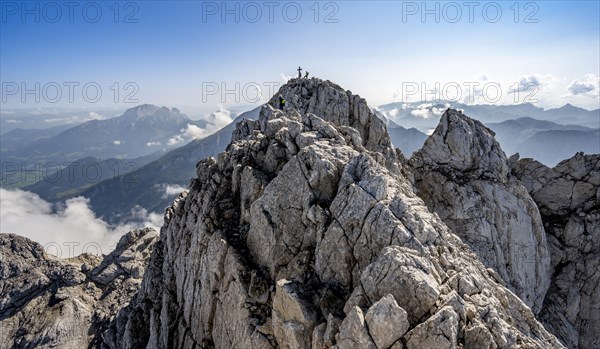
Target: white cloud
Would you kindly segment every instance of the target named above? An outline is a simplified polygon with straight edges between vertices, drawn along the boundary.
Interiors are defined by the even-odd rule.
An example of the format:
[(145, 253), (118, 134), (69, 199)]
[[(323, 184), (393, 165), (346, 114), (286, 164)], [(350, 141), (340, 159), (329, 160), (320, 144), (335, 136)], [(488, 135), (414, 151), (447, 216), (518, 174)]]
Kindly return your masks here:
[(182, 130), (183, 132), (183, 136), (189, 138), (195, 139), (196, 138), (202, 138), (205, 134), (207, 129), (203, 129), (197, 126), (192, 124), (188, 124), (186, 128), (187, 129)]
[(516, 92), (529, 91), (538, 87), (542, 86), (542, 83), (536, 75), (532, 75), (530, 76), (522, 77), (519, 81), (517, 85), (516, 89), (512, 89), (513, 93)]
[(231, 111), (226, 109), (221, 105), (219, 105), (219, 110), (205, 115), (204, 118), (208, 124), (206, 128), (201, 128), (193, 124), (187, 124), (186, 128), (180, 130), (181, 134), (174, 136), (168, 140), (167, 145), (176, 145), (184, 142), (188, 142), (194, 139), (201, 139), (211, 134), (229, 124), (233, 121)]
[(593, 97), (599, 95), (600, 87), (600, 78), (593, 74), (587, 74), (583, 80), (577, 79), (571, 82), (571, 83), (567, 88), (571, 95), (585, 95)]
[[(181, 134), (173, 137), (168, 140), (167, 145), (170, 146), (189, 141), (196, 138), (201, 138), (207, 135), (206, 129), (203, 129), (195, 125), (191, 124), (187, 124), (186, 128), (180, 130)], [(146, 144), (150, 147), (150, 144), (156, 142), (151, 142)]]
[(422, 118), (429, 118), (431, 115), (429, 110), (427, 109), (416, 109), (411, 111), (411, 115)]
[(77, 122), (79, 119), (76, 117), (67, 117), (63, 118), (50, 118), (44, 119), (44, 122), (49, 123), (63, 123), (68, 124)]
[(436, 107), (432, 108), (432, 114), (435, 116), (439, 116), (441, 117), (445, 111), (450, 105), (448, 104), (444, 107)]
[[(133, 222), (137, 222), (137, 227), (138, 226), (143, 227), (149, 227), (153, 228), (158, 231), (159, 231), (162, 226), (164, 222), (163, 216), (164, 215), (152, 212), (149, 212), (144, 208), (138, 205), (133, 208), (130, 212), (130, 218)], [(127, 226), (131, 226), (132, 224), (128, 224)], [(136, 224), (132, 225), (136, 226)], [(131, 229), (127, 230), (130, 231)]]
[(432, 116), (430, 108), (431, 109), (433, 105), (434, 104), (428, 103), (423, 103), (419, 105), (418, 104), (417, 108), (411, 111), (411, 115), (422, 118), (428, 118)]
[(106, 254), (110, 253), (121, 236), (125, 233), (134, 229), (149, 226), (158, 229), (162, 224), (162, 218), (156, 214), (149, 214), (144, 210), (138, 210), (131, 215), (137, 222), (116, 226), (111, 226), (101, 219), (96, 217), (89, 205), (89, 199), (78, 197), (68, 200), (62, 205), (54, 205), (45, 201), (35, 194), (20, 190), (12, 190), (0, 189), (0, 233), (12, 233), (24, 236), (45, 246), (48, 253), (64, 257), (72, 257), (84, 252), (96, 254)]
[(118, 145), (122, 144), (123, 142), (119, 140), (115, 140), (114, 139), (113, 144)]
[(155, 141), (151, 141), (153, 142), (149, 142), (145, 145), (149, 147), (156, 146), (161, 146), (162, 144), (161, 142)]
[(21, 120), (9, 119), (4, 122), (8, 123), (13, 124), (21, 123)]
[[(413, 99), (406, 101), (408, 109), (412, 111), (412, 115), (418, 117), (431, 117), (444, 112), (440, 109), (427, 112), (415, 106), (420, 103), (447, 102), (460, 102), (470, 105), (478, 104), (505, 105), (511, 105), (527, 103), (546, 109), (560, 107), (567, 103), (591, 110), (598, 109), (598, 100), (600, 96), (600, 79), (597, 74), (587, 74), (584, 78), (558, 76), (548, 73), (534, 73), (517, 76), (506, 76), (502, 78), (493, 75), (481, 73), (463, 81), (431, 81), (413, 82), (416, 92), (412, 95)], [(437, 90), (439, 94), (437, 98), (431, 99), (432, 94), (429, 90)], [(399, 97), (401, 89), (397, 89), (394, 94), (394, 99)], [(391, 119), (394, 117), (387, 111), (384, 115)], [(439, 88), (433, 88), (437, 84)]]
[(188, 189), (184, 187), (176, 184), (161, 184), (157, 186), (159, 186), (163, 192), (162, 197), (163, 199), (171, 197), (178, 195), (182, 192), (187, 190)]
[(431, 103), (424, 103), (419, 105), (415, 109), (411, 111), (411, 115), (422, 118), (440, 117), (449, 106), (451, 105), (447, 103), (443, 105), (435, 105)]
[(15, 111), (7, 110), (0, 110), (0, 115), (11, 115), (15, 114)]
[(213, 129), (214, 127), (215, 131), (227, 125), (233, 121), (231, 117), (231, 111), (225, 109), (223, 105), (219, 105), (219, 110), (212, 113), (213, 114), (209, 117), (208, 121), (213, 124)]
[(85, 121), (92, 120), (100, 119), (101, 120), (106, 119), (105, 117), (95, 112), (89, 112), (87, 117)]
[(183, 136), (178, 135), (174, 137), (173, 137), (168, 140), (167, 145), (171, 146), (174, 145), (181, 143), (184, 141), (182, 137)]

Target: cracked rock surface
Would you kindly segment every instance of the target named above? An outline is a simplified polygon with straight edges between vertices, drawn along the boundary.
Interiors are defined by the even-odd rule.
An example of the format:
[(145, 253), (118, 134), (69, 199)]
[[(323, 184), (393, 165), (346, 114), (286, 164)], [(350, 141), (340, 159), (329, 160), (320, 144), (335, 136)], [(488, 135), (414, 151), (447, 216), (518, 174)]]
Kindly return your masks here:
[(42, 246), (26, 238), (10, 234), (0, 234), (0, 348), (86, 348), (90, 346), (99, 346), (103, 340), (101, 334), (121, 308), (126, 305), (139, 288), (146, 264), (158, 235), (154, 230), (148, 228), (127, 233), (121, 238), (113, 252), (103, 258), (87, 254), (83, 254), (74, 258), (63, 259), (46, 254)]
[(508, 160), (494, 137), (494, 133), (479, 122), (469, 118), (459, 111), (449, 109), (443, 115), (438, 126), (419, 151), (412, 156), (409, 163), (414, 169), (415, 181), (419, 196), (423, 198), (429, 208), (438, 215), (456, 234), (474, 250), (485, 265), (493, 269), (520, 298), (537, 313), (541, 310), (544, 297), (549, 286), (551, 273), (550, 258), (546, 236), (538, 208), (523, 185), (510, 172)]
[[(508, 275), (520, 276), (503, 285), (503, 276), (480, 262), (479, 256), (415, 193), (410, 177), (414, 171), (402, 165), (401, 157), (391, 145), (385, 126), (371, 111), (364, 100), (330, 82), (314, 79), (291, 79), (261, 111), (258, 121), (240, 121), (224, 154), (200, 161), (189, 191), (181, 195), (167, 211), (165, 221), (137, 294), (104, 331), (102, 347), (109, 348), (456, 348), (471, 346), (485, 348), (562, 348), (561, 343), (538, 322), (528, 304), (535, 306), (547, 289), (549, 269), (544, 264), (527, 270), (523, 261), (512, 255), (503, 257), (515, 264)], [(474, 176), (490, 176), (503, 186), (489, 188), (499, 191), (516, 205), (515, 220), (526, 229), (525, 240), (534, 244), (536, 256), (549, 259), (539, 220), (520, 217), (526, 213), (537, 214), (525, 189), (502, 182), (510, 170), (497, 159), (501, 152), (489, 155), (490, 164), (450, 162), (449, 167), (472, 167)], [(285, 111), (276, 110), (278, 93), (288, 101)], [(477, 140), (457, 148), (472, 153)], [(531, 297), (521, 299), (509, 289), (521, 290)], [(458, 121), (471, 122), (466, 116), (457, 115)]]
[(532, 159), (523, 159), (519, 160), (517, 156), (511, 159), (511, 168), (514, 173), (523, 183), (539, 207), (548, 238), (552, 264), (554, 270), (550, 286), (540, 316), (541, 321), (564, 343), (570, 348), (600, 348), (600, 155), (586, 155), (579, 153), (571, 158), (563, 161), (552, 169)]

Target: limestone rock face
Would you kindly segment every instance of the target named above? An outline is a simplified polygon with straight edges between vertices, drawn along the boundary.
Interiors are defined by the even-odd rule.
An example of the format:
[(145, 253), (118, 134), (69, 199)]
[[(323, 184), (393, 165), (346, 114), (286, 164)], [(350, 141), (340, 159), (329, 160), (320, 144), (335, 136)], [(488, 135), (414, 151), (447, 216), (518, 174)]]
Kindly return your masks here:
[(546, 236), (537, 206), (521, 183), (509, 173), (508, 160), (495, 139), (493, 132), (477, 121), (469, 118), (459, 111), (449, 109), (443, 115), (439, 125), (423, 146), (409, 161), (414, 170), (415, 182), (419, 196), (423, 198), (429, 208), (434, 212), (465, 242), (475, 251), (485, 265), (495, 270), (511, 289), (536, 313), (540, 311), (549, 286), (551, 273), (550, 258)]
[(89, 346), (99, 346), (103, 340), (101, 334), (112, 318), (131, 298), (139, 288), (146, 264), (158, 235), (153, 229), (145, 229), (128, 233), (123, 236), (112, 253), (102, 259), (96, 256), (84, 254), (74, 258), (62, 259), (46, 254), (42, 246), (25, 238), (10, 234), (0, 234), (0, 348), (85, 348)]
[[(279, 94), (286, 100), (285, 110), (295, 110), (301, 114), (315, 114), (324, 120), (340, 127), (343, 132), (349, 132), (354, 143), (358, 139), (362, 140), (356, 146), (362, 145), (367, 149), (373, 151), (372, 156), (378, 158), (382, 156), (388, 160), (395, 160), (396, 155), (391, 143), (385, 122), (375, 115), (364, 99), (350, 91), (345, 91), (339, 86), (328, 80), (324, 81), (319, 79), (294, 79), (289, 83), (283, 86), (273, 97), (268, 104), (277, 107)], [(393, 161), (386, 161), (387, 167), (395, 172), (397, 164)]]
[(371, 335), (375, 343), (378, 348), (389, 348), (407, 332), (410, 326), (407, 317), (407, 312), (398, 305), (393, 296), (389, 294), (373, 304), (369, 309), (366, 316), (366, 321)]
[[(384, 125), (368, 108), (364, 100), (327, 81), (316, 79), (292, 79), (261, 111), (258, 121), (240, 121), (226, 151), (217, 157), (200, 161), (189, 191), (179, 197), (165, 215), (165, 221), (138, 293), (111, 323), (104, 335), (103, 347), (114, 348), (424, 348), (456, 348), (480, 341), (503, 348), (563, 348), (559, 341), (538, 322), (529, 307), (503, 284), (500, 276), (480, 262), (478, 258), (416, 194), (397, 153), (392, 149)], [(541, 270), (538, 283), (523, 282), (536, 295), (544, 293)], [(276, 109), (279, 93), (288, 101), (285, 111)], [(537, 268), (522, 274), (538, 280)], [(545, 241), (534, 239), (542, 255)], [(497, 164), (506, 177), (508, 165)]]
[(458, 327), (459, 321), (458, 316), (451, 306), (443, 308), (433, 316), (428, 319), (423, 323), (414, 328), (407, 336), (407, 349), (432, 348), (443, 348), (452, 349), (456, 348), (456, 344), (458, 336)]
[(551, 169), (532, 159), (519, 160), (516, 156), (511, 163), (513, 172), (523, 183), (539, 207), (548, 238), (554, 272), (540, 317), (546, 327), (550, 330), (570, 348), (593, 348), (600, 347), (600, 178), (600, 155), (586, 155), (579, 153)]

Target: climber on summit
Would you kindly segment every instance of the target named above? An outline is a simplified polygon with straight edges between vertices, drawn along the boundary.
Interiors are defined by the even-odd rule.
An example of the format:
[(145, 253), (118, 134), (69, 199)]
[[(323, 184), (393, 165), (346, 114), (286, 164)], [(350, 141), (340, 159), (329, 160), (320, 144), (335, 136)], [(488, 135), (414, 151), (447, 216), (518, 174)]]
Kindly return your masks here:
[(283, 110), (285, 106), (286, 101), (285, 100), (282, 96), (283, 95), (279, 95), (278, 99), (279, 101), (279, 109), (283, 111)]
[(309, 75), (309, 73), (310, 72), (306, 71), (305, 72), (304, 78), (307, 79)]
[(301, 75), (302, 68), (299, 66), (297, 70), (298, 70), (298, 79), (302, 78), (302, 73)]

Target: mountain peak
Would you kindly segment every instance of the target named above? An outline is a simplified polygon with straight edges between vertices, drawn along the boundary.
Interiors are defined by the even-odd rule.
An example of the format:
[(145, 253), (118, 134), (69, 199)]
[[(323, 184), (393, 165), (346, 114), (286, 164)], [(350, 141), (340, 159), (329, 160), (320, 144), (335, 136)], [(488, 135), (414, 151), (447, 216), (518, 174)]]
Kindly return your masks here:
[(144, 104), (128, 109), (124, 112), (122, 116), (124, 117), (128, 116), (132, 116), (134, 115), (138, 117), (141, 117), (154, 114), (155, 113), (159, 110), (160, 110), (160, 107), (150, 104)]
[(133, 127), (138, 127), (138, 125), (150, 125), (153, 127), (159, 127), (162, 125), (177, 125), (177, 127), (191, 121), (186, 115), (181, 113), (177, 108), (159, 107), (155, 105), (147, 104), (143, 104), (127, 110), (121, 115), (123, 116), (117, 118)]
[(368, 105), (365, 99), (349, 91), (330, 81), (317, 78), (302, 79), (296, 78), (290, 80), (284, 85), (279, 90), (267, 103), (275, 109), (281, 109), (279, 102), (280, 95), (285, 101), (284, 111), (296, 109), (301, 115), (308, 114), (313, 114), (337, 126), (346, 127), (351, 127), (357, 130), (363, 142), (363, 146), (369, 150), (379, 152), (389, 159), (395, 158), (394, 152), (385, 123), (375, 115)]
[(566, 103), (566, 104), (558, 108), (553, 109), (555, 110), (563, 112), (574, 111), (580, 111), (584, 110), (584, 111), (586, 110), (576, 106), (575, 106), (570, 103)]
[(450, 172), (464, 172), (476, 178), (483, 176), (490, 179), (504, 181), (506, 180), (508, 172), (507, 158), (494, 137), (495, 133), (478, 121), (470, 118), (457, 109), (447, 109), (442, 116), (439, 124), (433, 133), (426, 141), (422, 149), (417, 152), (411, 160), (416, 167), (433, 167), (444, 168)]
[(168, 116), (179, 118), (183, 116), (178, 109), (174, 108), (163, 107), (159, 107), (155, 105), (149, 104), (143, 104), (138, 106), (128, 109), (123, 113), (121, 117), (126, 119), (135, 120), (152, 116), (156, 116), (158, 115), (163, 117)]

